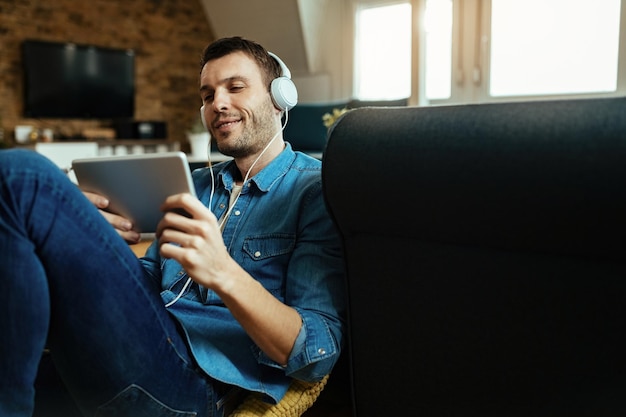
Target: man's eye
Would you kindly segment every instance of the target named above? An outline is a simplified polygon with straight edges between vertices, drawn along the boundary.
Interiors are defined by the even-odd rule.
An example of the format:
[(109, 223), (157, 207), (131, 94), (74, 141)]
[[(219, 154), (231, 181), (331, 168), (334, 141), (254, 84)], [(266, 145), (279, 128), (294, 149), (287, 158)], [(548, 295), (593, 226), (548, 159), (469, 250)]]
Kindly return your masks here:
[(231, 86), (231, 88), (230, 88), (232, 92), (236, 92), (240, 91), (245, 87), (241, 86)]

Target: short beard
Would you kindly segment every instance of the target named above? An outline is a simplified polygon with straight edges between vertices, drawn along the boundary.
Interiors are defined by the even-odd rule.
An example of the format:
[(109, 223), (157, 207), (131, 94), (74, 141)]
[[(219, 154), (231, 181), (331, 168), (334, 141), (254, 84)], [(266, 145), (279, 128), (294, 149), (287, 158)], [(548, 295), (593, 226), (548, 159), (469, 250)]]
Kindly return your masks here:
[(276, 133), (275, 124), (274, 106), (271, 102), (267, 101), (253, 113), (252, 119), (248, 119), (240, 136), (231, 142), (226, 142), (218, 143), (218, 149), (222, 154), (236, 158), (243, 158), (261, 152), (265, 146), (269, 143)]

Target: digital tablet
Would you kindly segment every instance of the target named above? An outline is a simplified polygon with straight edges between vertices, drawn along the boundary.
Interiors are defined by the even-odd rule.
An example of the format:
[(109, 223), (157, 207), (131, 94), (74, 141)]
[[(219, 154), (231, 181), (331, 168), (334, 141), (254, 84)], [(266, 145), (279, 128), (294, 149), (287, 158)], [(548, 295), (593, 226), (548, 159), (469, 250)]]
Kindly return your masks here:
[(183, 152), (167, 152), (163, 153), (87, 158), (72, 160), (72, 166), (80, 188), (84, 191), (98, 193), (108, 198), (110, 203), (107, 210), (125, 217), (132, 221), (136, 229), (141, 233), (152, 233), (156, 231), (156, 227), (163, 215), (159, 208), (168, 196), (180, 193), (188, 193), (196, 195), (187, 158)]

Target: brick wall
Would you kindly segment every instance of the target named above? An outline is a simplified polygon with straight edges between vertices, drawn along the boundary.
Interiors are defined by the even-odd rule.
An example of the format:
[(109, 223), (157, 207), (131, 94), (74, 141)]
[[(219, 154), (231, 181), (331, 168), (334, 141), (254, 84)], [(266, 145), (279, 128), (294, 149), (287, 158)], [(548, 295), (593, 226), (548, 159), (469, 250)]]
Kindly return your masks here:
[(135, 50), (136, 87), (135, 120), (161, 120), (167, 122), (169, 140), (185, 141), (185, 131), (197, 115), (201, 104), (198, 92), (199, 58), (203, 49), (214, 37), (199, 0), (0, 0), (0, 125), (4, 130), (5, 140), (12, 141), (14, 127), (22, 123), (42, 128), (52, 128), (58, 133), (68, 136), (77, 134), (88, 128), (108, 126), (109, 120), (37, 119), (23, 119), (21, 41), (28, 38), (50, 41), (74, 43)]

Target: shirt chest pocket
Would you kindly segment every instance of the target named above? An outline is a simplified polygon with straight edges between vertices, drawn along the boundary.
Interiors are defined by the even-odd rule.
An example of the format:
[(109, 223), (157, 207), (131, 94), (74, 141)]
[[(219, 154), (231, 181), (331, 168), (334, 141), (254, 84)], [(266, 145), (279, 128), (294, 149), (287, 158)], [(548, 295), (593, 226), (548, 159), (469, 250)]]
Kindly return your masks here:
[(256, 279), (261, 282), (266, 289), (271, 290), (276, 290), (281, 288), (287, 266), (295, 247), (295, 236), (288, 234), (271, 234), (267, 235), (251, 237), (246, 238), (243, 244), (244, 260), (242, 266)]

